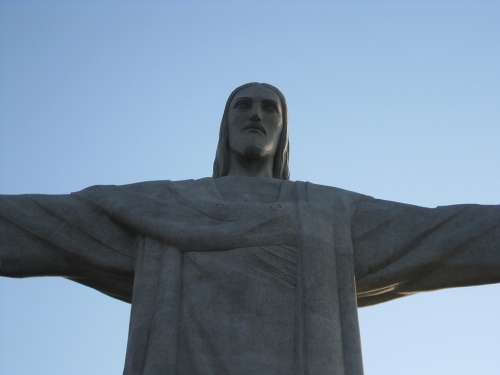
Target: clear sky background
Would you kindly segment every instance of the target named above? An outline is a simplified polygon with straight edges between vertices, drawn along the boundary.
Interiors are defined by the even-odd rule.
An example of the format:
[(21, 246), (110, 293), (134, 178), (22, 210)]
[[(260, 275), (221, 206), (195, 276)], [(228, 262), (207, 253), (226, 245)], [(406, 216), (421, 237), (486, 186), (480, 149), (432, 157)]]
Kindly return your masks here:
[[(387, 199), (427, 206), (467, 203), (500, 204), (500, 4), (494, 1), (327, 1), (323, 2), (271, 1), (196, 2), (188, 1), (37, 1), (4, 0), (0, 2), (0, 193), (66, 193), (96, 184), (122, 184), (146, 180), (199, 178), (210, 175), (224, 103), (232, 88), (249, 81), (265, 81), (279, 86), (288, 99), (291, 146), (291, 178), (335, 186)], [(0, 279), (0, 375), (42, 374), (121, 374), (124, 362), (130, 306), (75, 283), (59, 278)], [(445, 290), (422, 294), (359, 310), (366, 375), (498, 374), (500, 372), (500, 285)]]

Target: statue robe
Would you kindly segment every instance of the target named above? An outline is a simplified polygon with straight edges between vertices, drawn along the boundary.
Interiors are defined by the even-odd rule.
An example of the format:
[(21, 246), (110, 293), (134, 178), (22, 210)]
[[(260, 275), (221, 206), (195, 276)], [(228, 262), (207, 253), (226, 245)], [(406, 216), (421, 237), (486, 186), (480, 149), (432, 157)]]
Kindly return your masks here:
[[(500, 206), (461, 205), (427, 208), (380, 200), (340, 189), (307, 183), (262, 178), (262, 184), (274, 185), (280, 196), (273, 202), (227, 201), (222, 196), (212, 178), (198, 180), (146, 182), (122, 186), (95, 186), (70, 195), (38, 195), (0, 196), (0, 275), (14, 277), (60, 275), (132, 304), (124, 375), (362, 375), (362, 365), (357, 308), (422, 291), (449, 287), (500, 282)], [(225, 183), (246, 177), (222, 177), (218, 181)]]

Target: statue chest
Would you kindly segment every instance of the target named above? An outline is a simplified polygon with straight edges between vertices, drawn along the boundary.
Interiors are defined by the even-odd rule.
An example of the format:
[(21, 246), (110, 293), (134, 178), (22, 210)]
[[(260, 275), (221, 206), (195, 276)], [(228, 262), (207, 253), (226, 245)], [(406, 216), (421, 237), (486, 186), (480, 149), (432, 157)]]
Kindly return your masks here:
[[(295, 202), (280, 202), (245, 207), (240, 204), (208, 205), (197, 204), (196, 210), (200, 215), (199, 222), (193, 221), (189, 231), (175, 237), (176, 243), (144, 236), (137, 265), (125, 374), (164, 374), (187, 375), (228, 373), (241, 375), (260, 374), (334, 374), (361, 375), (361, 361), (347, 361), (360, 351), (357, 324), (352, 257), (350, 252), (347, 221), (340, 215), (335, 215), (330, 208), (312, 204), (305, 200), (299, 199)], [(197, 239), (190, 245), (187, 234)]]

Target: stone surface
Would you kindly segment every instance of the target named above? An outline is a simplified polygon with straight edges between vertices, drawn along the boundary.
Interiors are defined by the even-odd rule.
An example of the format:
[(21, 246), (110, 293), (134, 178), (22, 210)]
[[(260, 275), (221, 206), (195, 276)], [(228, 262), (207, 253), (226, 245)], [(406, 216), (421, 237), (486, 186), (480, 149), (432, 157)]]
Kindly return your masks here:
[(57, 275), (66, 277), (132, 304), (129, 339), (124, 373), (128, 375), (269, 374), (359, 375), (362, 370), (357, 308), (427, 290), (500, 282), (500, 206), (458, 205), (431, 209), (381, 200), (336, 188), (288, 180), (288, 150), (286, 104), (281, 93), (271, 86), (251, 84), (237, 89), (229, 97), (223, 117), (213, 177), (198, 180), (146, 182), (123, 186), (96, 186), (68, 195), (0, 195), (0, 275), (14, 277)]

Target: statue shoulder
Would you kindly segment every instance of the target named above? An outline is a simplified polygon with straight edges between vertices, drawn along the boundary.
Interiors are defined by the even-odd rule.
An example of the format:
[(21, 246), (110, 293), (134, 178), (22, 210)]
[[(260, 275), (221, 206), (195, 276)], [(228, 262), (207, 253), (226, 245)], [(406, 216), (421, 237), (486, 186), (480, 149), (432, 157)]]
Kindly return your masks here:
[(179, 181), (165, 180), (159, 180), (138, 182), (129, 184), (119, 185), (94, 185), (72, 194), (77, 196), (98, 198), (103, 199), (110, 198), (138, 196), (146, 197), (156, 199), (166, 198), (179, 191), (188, 192), (195, 192), (207, 185), (209, 178), (201, 178), (203, 179), (177, 180)]
[(369, 196), (359, 193), (348, 190), (342, 188), (318, 184), (307, 182), (307, 191), (308, 199), (314, 202), (323, 203), (328, 202), (334, 205), (340, 205), (348, 207), (354, 206), (359, 200), (370, 198)]

